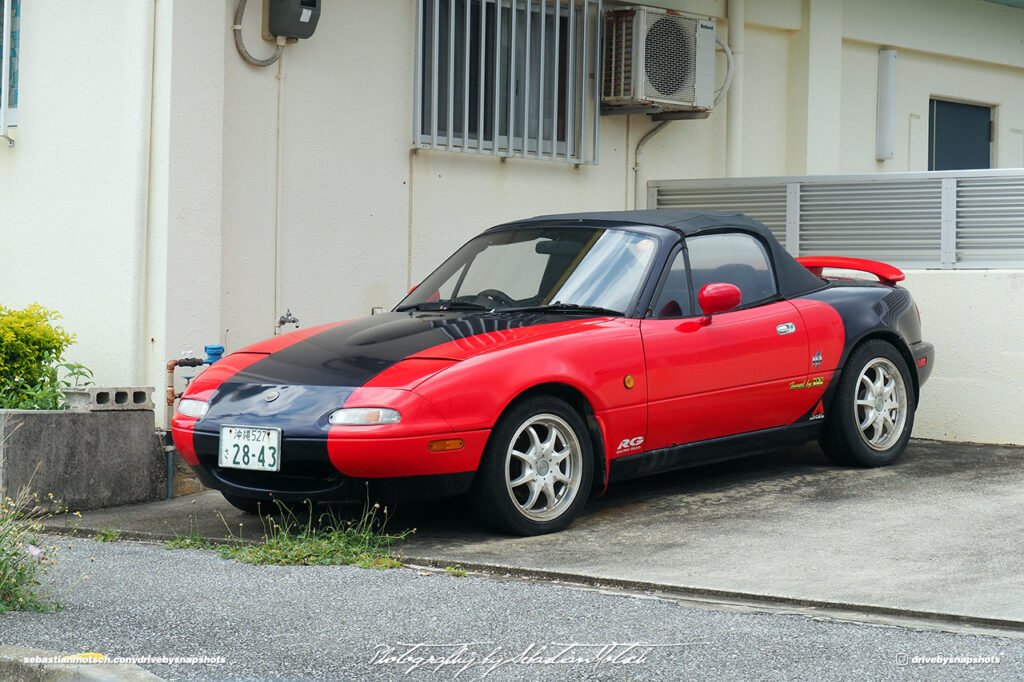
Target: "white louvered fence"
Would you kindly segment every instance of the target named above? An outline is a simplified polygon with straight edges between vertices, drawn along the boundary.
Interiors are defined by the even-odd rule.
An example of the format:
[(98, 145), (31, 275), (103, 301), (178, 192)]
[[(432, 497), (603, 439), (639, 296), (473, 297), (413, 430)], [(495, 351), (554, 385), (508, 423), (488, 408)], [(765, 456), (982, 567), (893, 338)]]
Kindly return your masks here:
[(648, 208), (697, 208), (740, 211), (766, 224), (792, 255), (832, 255), (877, 259), (907, 268), (1024, 268), (1024, 169), (1003, 170), (890, 173), (851, 175), (649, 181), (648, 186)]

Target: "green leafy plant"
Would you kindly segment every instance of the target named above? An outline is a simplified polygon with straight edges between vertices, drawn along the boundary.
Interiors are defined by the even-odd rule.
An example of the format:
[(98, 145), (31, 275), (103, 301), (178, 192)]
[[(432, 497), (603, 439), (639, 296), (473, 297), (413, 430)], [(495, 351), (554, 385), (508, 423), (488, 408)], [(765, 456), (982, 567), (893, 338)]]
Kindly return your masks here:
[(56, 312), (48, 310), (37, 304), (33, 304), (22, 310), (0, 307), (0, 408), (19, 409), (60, 409), (65, 405), (61, 388), (91, 384), (92, 372), (81, 364), (63, 362), (63, 354), (75, 338), (55, 323), (60, 317)]
[(101, 542), (116, 542), (120, 540), (123, 533), (123, 531), (110, 529), (100, 529), (95, 536), (96, 541)]
[(458, 564), (447, 566), (445, 569), (446, 574), (456, 577), (465, 577), (468, 575), (468, 571)]

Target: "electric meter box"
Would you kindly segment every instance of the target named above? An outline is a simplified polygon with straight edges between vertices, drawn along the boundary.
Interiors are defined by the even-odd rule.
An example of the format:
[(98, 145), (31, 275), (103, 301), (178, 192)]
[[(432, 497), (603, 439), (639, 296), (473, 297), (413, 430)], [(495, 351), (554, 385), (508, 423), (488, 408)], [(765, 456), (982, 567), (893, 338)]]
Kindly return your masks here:
[(315, 30), (320, 17), (322, 0), (265, 0), (265, 11), (264, 37), (272, 41), (277, 37), (285, 37), (291, 39), (303, 39), (311, 37)]

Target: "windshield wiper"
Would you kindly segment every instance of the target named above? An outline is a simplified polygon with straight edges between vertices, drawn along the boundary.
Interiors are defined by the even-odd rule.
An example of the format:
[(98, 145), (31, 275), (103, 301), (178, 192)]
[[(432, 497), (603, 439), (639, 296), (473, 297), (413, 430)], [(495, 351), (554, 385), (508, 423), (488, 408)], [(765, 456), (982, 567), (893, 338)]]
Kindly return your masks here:
[(497, 312), (566, 312), (573, 313), (577, 312), (587, 314), (594, 313), (605, 316), (624, 316), (623, 312), (598, 306), (583, 305), (571, 303), (554, 302), (550, 304), (516, 308), (505, 308), (497, 310)]
[(469, 310), (488, 311), (492, 309), (491, 307), (473, 302), (459, 299), (441, 299), (433, 301), (427, 301), (419, 303), (402, 306), (396, 308), (396, 312), (402, 312), (410, 310), (431, 311), (460, 310)]

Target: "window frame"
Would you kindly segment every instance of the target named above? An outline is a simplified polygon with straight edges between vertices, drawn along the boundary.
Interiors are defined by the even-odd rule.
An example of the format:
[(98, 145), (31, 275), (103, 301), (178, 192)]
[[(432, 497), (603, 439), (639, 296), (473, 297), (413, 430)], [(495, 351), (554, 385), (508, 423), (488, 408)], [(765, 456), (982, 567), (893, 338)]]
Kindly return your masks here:
[[(692, 283), (692, 277), (689, 259), (689, 255), (684, 243), (682, 241), (672, 248), (665, 262), (656, 287), (649, 303), (645, 317), (654, 320), (677, 320), (695, 317), (695, 310), (693, 306)], [(680, 255), (684, 260), (684, 266), (688, 291), (686, 301), (676, 303), (685, 303), (686, 309), (682, 311), (681, 315), (676, 317), (664, 317), (657, 315), (656, 307), (665, 287), (675, 261)]]
[(503, 157), (559, 161), (578, 165), (598, 163), (600, 107), (602, 0), (417, 0), (414, 61), (413, 147)]
[[(8, 135), (8, 129), (17, 126), (18, 113), (17, 90), (20, 44), (21, 0), (0, 0), (0, 137), (7, 139), (10, 145), (14, 143)], [(14, 102), (9, 101), (14, 90)]]
[[(992, 170), (994, 166), (996, 148), (995, 143), (997, 105), (978, 101), (972, 101), (936, 96), (930, 96), (928, 106), (929, 113), (928, 122), (928, 172), (945, 171)], [(968, 107), (979, 110), (986, 110), (988, 114), (988, 139), (985, 151), (986, 165), (982, 166), (971, 165), (966, 167), (935, 168), (940, 159), (936, 159), (939, 132), (948, 133), (950, 129), (944, 125), (939, 131), (939, 107), (949, 105), (956, 107)], [(943, 114), (949, 114), (948, 110)]]
[(724, 228), (718, 228), (690, 235), (684, 237), (684, 248), (687, 252), (686, 261), (691, 300), (691, 316), (703, 316), (699, 301), (699, 291), (694, 283), (692, 262), (690, 257), (689, 244), (694, 239), (719, 236), (742, 236), (752, 239), (761, 249), (769, 269), (769, 277), (774, 289), (773, 294), (748, 302), (742, 300), (740, 305), (727, 312), (740, 311), (759, 307), (783, 300), (778, 281), (778, 271), (772, 256), (772, 251), (769, 245), (757, 234), (743, 230)]

